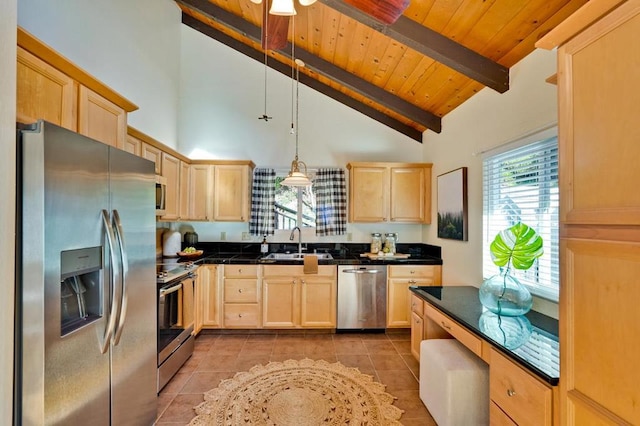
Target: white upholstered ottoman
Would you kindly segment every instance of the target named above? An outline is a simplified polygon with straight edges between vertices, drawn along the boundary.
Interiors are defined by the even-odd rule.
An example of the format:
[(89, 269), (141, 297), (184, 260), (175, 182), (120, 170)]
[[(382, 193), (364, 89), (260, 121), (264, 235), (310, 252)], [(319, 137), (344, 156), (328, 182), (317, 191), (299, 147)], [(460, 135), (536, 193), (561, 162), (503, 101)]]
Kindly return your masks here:
[(434, 419), (439, 426), (476, 426), (489, 424), (489, 366), (455, 339), (430, 339), (421, 342), (420, 351), (420, 372), (419, 395)]

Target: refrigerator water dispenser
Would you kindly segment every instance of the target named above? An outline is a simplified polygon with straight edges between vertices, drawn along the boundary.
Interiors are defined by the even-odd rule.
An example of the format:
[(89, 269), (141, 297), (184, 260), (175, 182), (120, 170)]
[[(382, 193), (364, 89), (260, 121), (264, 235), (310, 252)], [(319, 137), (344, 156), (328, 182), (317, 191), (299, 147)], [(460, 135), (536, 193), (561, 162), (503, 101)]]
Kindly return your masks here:
[(102, 317), (102, 294), (103, 294), (101, 277), (102, 267), (102, 247), (92, 247), (61, 252), (60, 310), (61, 336), (64, 336), (97, 320)]

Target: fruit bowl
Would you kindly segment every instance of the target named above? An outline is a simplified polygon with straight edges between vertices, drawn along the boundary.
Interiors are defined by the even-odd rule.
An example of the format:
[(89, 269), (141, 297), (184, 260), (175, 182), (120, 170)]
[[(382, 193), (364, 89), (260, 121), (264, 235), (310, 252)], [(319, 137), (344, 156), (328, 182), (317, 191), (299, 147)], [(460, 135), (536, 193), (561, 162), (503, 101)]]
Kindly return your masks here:
[(194, 252), (182, 252), (184, 251), (177, 252), (177, 255), (181, 257), (184, 257), (189, 258), (201, 256), (203, 254), (203, 250), (198, 250)]

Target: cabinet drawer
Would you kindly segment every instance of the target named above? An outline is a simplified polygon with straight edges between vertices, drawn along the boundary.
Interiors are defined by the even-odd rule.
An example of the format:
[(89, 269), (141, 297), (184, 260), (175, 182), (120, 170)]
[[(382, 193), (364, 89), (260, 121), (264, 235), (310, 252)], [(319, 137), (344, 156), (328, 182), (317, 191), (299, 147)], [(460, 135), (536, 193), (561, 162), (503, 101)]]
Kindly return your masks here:
[(224, 265), (224, 277), (252, 277), (256, 278), (258, 275), (258, 271), (259, 265)]
[(422, 265), (390, 265), (388, 268), (388, 276), (394, 278), (400, 278), (404, 277), (418, 279), (423, 279), (432, 280), (436, 283), (440, 283), (440, 265), (430, 265), (426, 266)]
[(256, 278), (251, 279), (225, 279), (224, 284), (224, 303), (248, 303), (257, 302), (257, 287)]
[(424, 315), (429, 318), (473, 352), (480, 357), (482, 356), (482, 340), (473, 334), (427, 303), (424, 303)]
[(490, 401), (490, 424), (493, 426), (517, 426), (517, 424), (510, 419), (493, 401)]
[(423, 315), (423, 300), (412, 293), (411, 296), (411, 310), (419, 316), (422, 317)]
[(227, 327), (255, 328), (259, 327), (259, 308), (257, 304), (228, 304), (224, 303), (224, 326)]
[(530, 425), (535, 426), (552, 424), (552, 389), (535, 378), (497, 351), (492, 348), (490, 363), (490, 398), (510, 417), (519, 425)]

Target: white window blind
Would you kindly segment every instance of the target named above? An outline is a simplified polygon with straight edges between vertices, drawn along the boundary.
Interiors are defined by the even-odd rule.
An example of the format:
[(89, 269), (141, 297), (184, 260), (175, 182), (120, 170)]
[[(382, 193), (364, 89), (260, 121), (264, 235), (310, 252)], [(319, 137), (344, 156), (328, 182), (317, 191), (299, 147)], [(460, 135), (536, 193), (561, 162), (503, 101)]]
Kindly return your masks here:
[(557, 132), (554, 128), (550, 137), (548, 131), (528, 139), (533, 141), (502, 152), (486, 154), (483, 163), (483, 272), (485, 279), (500, 272), (498, 268), (493, 262), (488, 248), (498, 232), (519, 222), (524, 223), (535, 229), (544, 240), (544, 254), (526, 271), (511, 269), (513, 275), (526, 285), (533, 294), (554, 301), (558, 301), (559, 279), (559, 249), (558, 214), (559, 204), (558, 181), (558, 153)]

